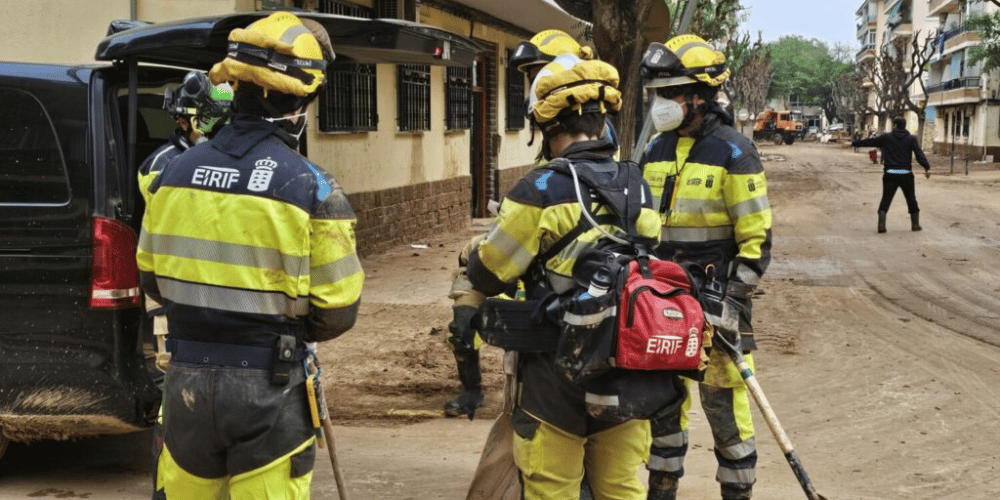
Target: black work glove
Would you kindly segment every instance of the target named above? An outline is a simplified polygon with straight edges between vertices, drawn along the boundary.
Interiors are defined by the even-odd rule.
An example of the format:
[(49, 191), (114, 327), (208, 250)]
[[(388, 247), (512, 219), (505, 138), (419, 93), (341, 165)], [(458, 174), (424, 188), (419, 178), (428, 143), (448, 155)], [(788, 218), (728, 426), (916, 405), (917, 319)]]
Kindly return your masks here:
[(446, 340), (456, 355), (465, 355), (475, 351), (475, 339), (476, 329), (474, 322), (478, 317), (478, 308), (470, 305), (459, 305), (453, 307), (453, 320), (449, 323), (448, 328), (452, 336)]
[(721, 297), (709, 290), (702, 294), (702, 302), (705, 309), (705, 318), (714, 325), (716, 332), (723, 336), (725, 340), (736, 348), (740, 348), (740, 335), (739, 330), (740, 316), (744, 308), (744, 304), (748, 302), (755, 288), (753, 285), (748, 285), (737, 280), (730, 280), (725, 292)]

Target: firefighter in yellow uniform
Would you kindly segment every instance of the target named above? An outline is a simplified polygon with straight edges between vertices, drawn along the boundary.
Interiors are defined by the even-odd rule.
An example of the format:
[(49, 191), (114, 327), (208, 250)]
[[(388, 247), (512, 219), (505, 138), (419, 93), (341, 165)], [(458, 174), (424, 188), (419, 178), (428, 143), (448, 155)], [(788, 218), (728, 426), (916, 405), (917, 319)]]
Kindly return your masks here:
[[(585, 391), (558, 371), (553, 352), (521, 352), (517, 365), (517, 392), (513, 417), (514, 460), (520, 472), (524, 500), (578, 498), (584, 473), (597, 500), (644, 500), (646, 490), (636, 476), (648, 455), (649, 429), (647, 420), (608, 423), (591, 418), (585, 410)], [(486, 296), (498, 295), (519, 278), (526, 281), (527, 299), (539, 299), (547, 293), (565, 293), (573, 288), (572, 269), (579, 253), (593, 246), (602, 235), (599, 228), (585, 229), (553, 256), (548, 252), (578, 225), (582, 216), (572, 175), (548, 165), (529, 172), (504, 198), (495, 224), (484, 241), (475, 247), (469, 256), (468, 277), (475, 290)], [(548, 158), (563, 158), (573, 163), (576, 169), (611, 183), (632, 179), (644, 204), (632, 215), (639, 235), (655, 240), (659, 231), (659, 219), (649, 202), (649, 191), (635, 165), (614, 161), (615, 145), (602, 135), (606, 113), (619, 111), (621, 104), (617, 70), (601, 61), (585, 61), (565, 53), (539, 71), (531, 98), (532, 118), (542, 131)], [(622, 213), (624, 208), (592, 203), (597, 214)], [(613, 225), (600, 226), (608, 231), (621, 236), (622, 230)], [(623, 193), (623, 185), (617, 185), (617, 193)]]
[(305, 125), (305, 110), (323, 83), (326, 63), (334, 57), (323, 28), (286, 12), (276, 12), (229, 34), (230, 54), (210, 70), (213, 83), (230, 82), (235, 90), (235, 116), (212, 140), (193, 147), (167, 164), (151, 183), (137, 254), (143, 290), (165, 306), (170, 331), (167, 342), (171, 357), (164, 384), (162, 445), (158, 455), (153, 499), (308, 499), (316, 450), (316, 435), (305, 380), (306, 343), (330, 340), (350, 329), (355, 322), (364, 275), (355, 251), (355, 217), (343, 191), (331, 175), (294, 151)]
[[(468, 416), (471, 420), (476, 410), (484, 404), (484, 394), (481, 383), (480, 348), (483, 342), (470, 324), (483, 297), (472, 290), (466, 275), (468, 256), (473, 244), (478, 244), (479, 238), (464, 247), (459, 256), (459, 267), (455, 273), (449, 296), (453, 301), (453, 319), (448, 326), (451, 334), (446, 341), (456, 360), (457, 370), (462, 389), (458, 396), (444, 403), (444, 414), (449, 417)], [(592, 48), (581, 46), (573, 37), (562, 31), (553, 29), (539, 32), (529, 40), (521, 41), (507, 63), (526, 75), (531, 82), (543, 66), (562, 54), (571, 54), (585, 60), (594, 59)], [(506, 295), (512, 298), (523, 298), (523, 282), (512, 286)], [(546, 162), (539, 156), (535, 166), (541, 166)]]
[[(734, 130), (732, 118), (715, 102), (717, 91), (729, 75), (724, 56), (695, 35), (680, 35), (663, 44), (653, 43), (642, 59), (645, 86), (656, 90), (652, 110), (653, 124), (660, 133), (647, 145), (641, 165), (662, 221), (661, 243), (656, 252), (659, 257), (693, 265), (702, 273), (702, 295), (707, 317), (724, 337), (739, 342), (752, 368), (753, 331), (751, 325), (751, 296), (770, 261), (772, 214), (767, 195), (767, 182), (754, 143)], [(748, 393), (733, 362), (719, 349), (713, 349), (705, 377), (699, 388), (701, 403), (713, 433), (722, 497), (727, 500), (750, 499), (755, 477), (756, 453)], [(682, 410), (652, 421), (653, 442), (650, 461), (650, 500), (674, 500), (678, 481), (683, 474), (683, 460), (688, 442), (686, 411), (690, 406), (690, 395)]]

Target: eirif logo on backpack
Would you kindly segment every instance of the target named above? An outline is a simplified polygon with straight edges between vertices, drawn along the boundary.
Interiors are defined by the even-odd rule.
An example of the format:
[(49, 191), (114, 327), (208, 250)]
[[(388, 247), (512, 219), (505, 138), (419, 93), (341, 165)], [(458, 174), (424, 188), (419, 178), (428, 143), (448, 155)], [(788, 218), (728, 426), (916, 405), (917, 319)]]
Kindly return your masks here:
[(646, 353), (648, 354), (659, 355), (663, 354), (670, 355), (676, 354), (683, 346), (685, 350), (684, 356), (689, 357), (693, 357), (697, 355), (698, 351), (698, 333), (696, 328), (692, 327), (686, 340), (682, 337), (670, 335), (655, 335), (648, 338)]

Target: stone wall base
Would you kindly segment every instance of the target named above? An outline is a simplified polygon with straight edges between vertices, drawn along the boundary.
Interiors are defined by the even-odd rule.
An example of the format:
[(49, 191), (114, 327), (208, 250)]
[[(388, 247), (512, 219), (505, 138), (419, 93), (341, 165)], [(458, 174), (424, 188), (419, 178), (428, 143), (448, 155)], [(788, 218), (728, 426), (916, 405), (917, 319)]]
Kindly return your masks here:
[(467, 229), (471, 222), (471, 177), (465, 176), (444, 180), (400, 187), (379, 191), (349, 194), (348, 198), (357, 218), (356, 235), (359, 255), (363, 257), (379, 253), (403, 244), (423, 242), (430, 236)]
[[(953, 150), (955, 155), (963, 156), (968, 155), (971, 161), (978, 161), (983, 159), (984, 150), (982, 146), (966, 145), (955, 144), (953, 149), (951, 143), (943, 142), (935, 142), (933, 148), (933, 153), (941, 155), (950, 156)], [(994, 162), (1000, 162), (1000, 146), (986, 147), (986, 155), (992, 155)]]

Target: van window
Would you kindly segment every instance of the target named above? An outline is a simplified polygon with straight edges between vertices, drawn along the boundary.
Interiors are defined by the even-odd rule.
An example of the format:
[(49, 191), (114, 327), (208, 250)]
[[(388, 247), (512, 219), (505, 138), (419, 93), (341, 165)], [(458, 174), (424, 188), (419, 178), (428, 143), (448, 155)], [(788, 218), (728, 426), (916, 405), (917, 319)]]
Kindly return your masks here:
[(61, 204), (69, 202), (70, 194), (67, 174), (52, 123), (40, 102), (33, 96), (23, 91), (0, 88), (0, 204)]

